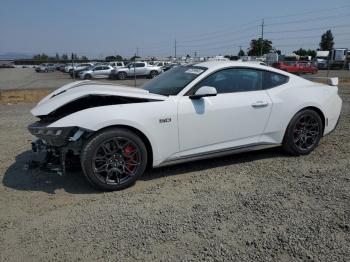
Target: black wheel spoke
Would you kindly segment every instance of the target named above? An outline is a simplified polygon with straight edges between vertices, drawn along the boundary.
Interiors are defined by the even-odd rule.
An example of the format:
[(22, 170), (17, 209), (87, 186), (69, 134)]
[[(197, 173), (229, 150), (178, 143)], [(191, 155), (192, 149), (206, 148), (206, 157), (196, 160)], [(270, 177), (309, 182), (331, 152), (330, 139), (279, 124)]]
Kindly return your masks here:
[(94, 171), (99, 173), (102, 172), (106, 172), (108, 165), (109, 164), (105, 163), (100, 166), (94, 168)]
[(296, 122), (293, 133), (293, 137), (294, 143), (300, 150), (308, 150), (313, 147), (318, 140), (318, 138), (320, 134), (320, 125), (314, 115), (311, 114), (301, 115), (300, 117)]
[(92, 159), (93, 159), (93, 170), (96, 176), (101, 182), (112, 185), (113, 184), (121, 184), (126, 183), (135, 176), (141, 164), (141, 153), (138, 145), (133, 141), (127, 138), (123, 137), (115, 137), (115, 138), (105, 141), (95, 150), (95, 154)]

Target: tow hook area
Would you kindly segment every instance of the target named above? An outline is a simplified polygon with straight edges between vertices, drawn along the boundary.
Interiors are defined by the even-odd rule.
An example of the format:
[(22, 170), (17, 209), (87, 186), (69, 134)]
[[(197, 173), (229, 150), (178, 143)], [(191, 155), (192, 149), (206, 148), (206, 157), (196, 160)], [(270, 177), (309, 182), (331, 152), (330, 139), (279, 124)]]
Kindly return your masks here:
[(66, 159), (66, 155), (67, 151), (62, 147), (60, 150), (48, 147), (43, 140), (39, 139), (32, 142), (33, 159), (26, 163), (24, 167), (25, 170), (30, 170), (38, 168), (44, 172), (55, 173), (61, 176), (66, 174), (66, 169), (65, 165)]

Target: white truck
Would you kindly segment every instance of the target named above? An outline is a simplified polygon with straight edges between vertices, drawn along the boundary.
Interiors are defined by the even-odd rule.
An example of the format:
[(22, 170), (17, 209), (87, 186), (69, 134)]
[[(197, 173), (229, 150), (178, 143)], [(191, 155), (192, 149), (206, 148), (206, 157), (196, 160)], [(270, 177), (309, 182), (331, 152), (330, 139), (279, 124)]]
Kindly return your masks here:
[(316, 54), (316, 65), (318, 69), (327, 69), (327, 63), (329, 55), (329, 51), (317, 51)]
[(109, 65), (116, 68), (125, 67), (125, 63), (121, 61), (111, 61), (113, 62), (109, 62)]
[(329, 64), (329, 68), (334, 69), (344, 69), (348, 67), (348, 65), (349, 61), (347, 60), (348, 50), (347, 48), (338, 48), (330, 51)]
[(162, 72), (162, 68), (158, 66), (152, 65), (146, 62), (133, 62), (124, 67), (118, 68), (116, 68), (111, 71), (110, 78), (113, 79), (125, 80), (127, 77), (140, 76), (146, 76), (150, 78), (153, 78)]

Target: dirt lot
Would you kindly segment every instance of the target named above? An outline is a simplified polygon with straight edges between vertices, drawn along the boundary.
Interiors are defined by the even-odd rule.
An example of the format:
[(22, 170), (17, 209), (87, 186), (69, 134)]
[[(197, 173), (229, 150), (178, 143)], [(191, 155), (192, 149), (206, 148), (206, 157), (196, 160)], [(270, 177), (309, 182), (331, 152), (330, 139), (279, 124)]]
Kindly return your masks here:
[(103, 193), (94, 191), (84, 179), (80, 172), (70, 173), (63, 177), (36, 171), (23, 171), (23, 165), (30, 159), (29, 142), (32, 138), (26, 130), (26, 125), (35, 120), (28, 114), (32, 104), (0, 105), (0, 174), (2, 183), (0, 187), (0, 261), (196, 261), (200, 260), (215, 261), (350, 261), (350, 85), (339, 88), (344, 102), (340, 124), (336, 131), (322, 139), (318, 148), (310, 155), (303, 157), (289, 157), (278, 148), (158, 169), (143, 177), (135, 186), (119, 192)]
[[(6, 69), (0, 69), (0, 90), (15, 89), (55, 89), (65, 84), (73, 81), (69, 74), (63, 73), (58, 71), (45, 73), (36, 73), (33, 68), (12, 68)], [(124, 81), (112, 80), (103, 79), (103, 81), (111, 81), (115, 83), (133, 86), (134, 84), (134, 79), (128, 79)], [(141, 78), (137, 78), (137, 86), (141, 85), (149, 79)]]

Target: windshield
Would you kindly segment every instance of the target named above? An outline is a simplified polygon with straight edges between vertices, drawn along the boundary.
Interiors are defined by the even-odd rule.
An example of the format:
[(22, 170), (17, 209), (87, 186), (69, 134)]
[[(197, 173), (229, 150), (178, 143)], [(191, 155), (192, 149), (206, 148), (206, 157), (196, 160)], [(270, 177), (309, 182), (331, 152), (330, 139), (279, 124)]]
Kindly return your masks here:
[(143, 89), (147, 90), (152, 93), (163, 95), (176, 95), (186, 86), (204, 72), (208, 68), (196, 66), (179, 66), (163, 73), (158, 76), (150, 81), (143, 85)]

